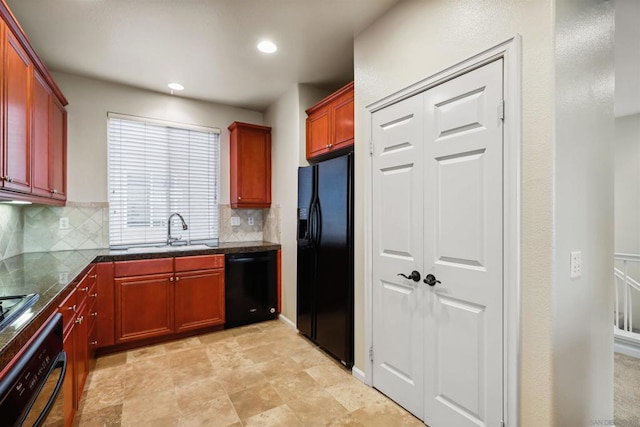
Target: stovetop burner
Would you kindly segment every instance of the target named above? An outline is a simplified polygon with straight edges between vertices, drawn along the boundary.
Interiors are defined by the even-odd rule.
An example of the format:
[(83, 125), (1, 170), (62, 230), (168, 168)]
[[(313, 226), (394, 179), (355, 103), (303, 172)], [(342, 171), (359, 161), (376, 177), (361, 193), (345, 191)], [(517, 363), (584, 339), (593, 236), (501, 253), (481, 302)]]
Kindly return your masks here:
[(0, 297), (0, 331), (10, 324), (15, 320), (38, 300), (39, 295), (33, 292), (32, 294)]

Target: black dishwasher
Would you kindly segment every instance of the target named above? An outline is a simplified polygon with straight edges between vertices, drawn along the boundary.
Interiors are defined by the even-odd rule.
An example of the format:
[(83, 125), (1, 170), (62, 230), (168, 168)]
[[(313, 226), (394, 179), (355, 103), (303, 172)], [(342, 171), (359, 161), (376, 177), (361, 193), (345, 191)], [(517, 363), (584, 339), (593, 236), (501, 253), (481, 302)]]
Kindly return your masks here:
[(225, 328), (233, 327), (277, 318), (277, 251), (265, 251), (251, 253), (229, 254), (225, 255)]

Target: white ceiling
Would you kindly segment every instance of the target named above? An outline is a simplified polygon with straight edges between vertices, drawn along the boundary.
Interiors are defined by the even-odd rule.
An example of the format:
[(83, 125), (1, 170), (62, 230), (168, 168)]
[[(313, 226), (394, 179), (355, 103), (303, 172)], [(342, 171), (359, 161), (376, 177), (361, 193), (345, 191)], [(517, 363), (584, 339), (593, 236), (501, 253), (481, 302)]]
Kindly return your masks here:
[(616, 34), (615, 39), (615, 115), (619, 116), (640, 113), (640, 0), (615, 0), (615, 6), (616, 10), (615, 15)]
[[(399, 0), (5, 0), (22, 26), (39, 55), (51, 70), (82, 75), (168, 93), (167, 82), (179, 82), (185, 86), (182, 96), (262, 111), (280, 96), (293, 83), (304, 83), (332, 91), (353, 79), (353, 37)], [(271, 56), (258, 52), (255, 45), (263, 38), (272, 39), (278, 46), (278, 51)]]

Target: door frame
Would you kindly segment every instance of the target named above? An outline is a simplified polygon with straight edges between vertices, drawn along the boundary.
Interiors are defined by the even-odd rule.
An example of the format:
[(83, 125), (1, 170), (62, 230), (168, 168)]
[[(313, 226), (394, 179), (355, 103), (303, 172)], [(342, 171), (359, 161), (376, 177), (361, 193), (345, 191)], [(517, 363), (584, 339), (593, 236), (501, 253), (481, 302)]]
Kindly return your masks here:
[[(503, 80), (504, 96), (503, 149), (503, 195), (503, 320), (503, 417), (506, 425), (517, 425), (520, 414), (521, 355), (521, 158), (522, 134), (522, 39), (520, 33), (507, 40), (377, 101), (367, 106), (365, 140), (372, 144), (372, 118), (374, 112), (443, 83), (500, 58), (504, 60)], [(373, 231), (372, 214), (373, 148), (369, 146), (369, 159), (365, 162), (365, 188), (364, 195), (365, 217), (364, 243), (365, 249), (364, 270), (364, 338), (365, 372), (353, 367), (353, 374), (367, 385), (372, 386), (373, 364), (369, 353), (373, 340), (373, 284), (372, 267), (373, 263), (372, 242)]]

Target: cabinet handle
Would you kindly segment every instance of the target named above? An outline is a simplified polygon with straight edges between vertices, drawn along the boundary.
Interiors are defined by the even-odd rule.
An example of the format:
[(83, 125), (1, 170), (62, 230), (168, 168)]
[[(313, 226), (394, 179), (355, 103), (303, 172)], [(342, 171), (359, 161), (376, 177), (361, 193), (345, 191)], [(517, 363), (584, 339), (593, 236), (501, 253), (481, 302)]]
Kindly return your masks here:
[(97, 346), (98, 342), (97, 340), (93, 340), (95, 341), (91, 341), (90, 344), (94, 346)]
[(90, 278), (95, 279), (97, 278), (97, 274), (96, 274), (89, 276)]
[(236, 199), (241, 200), (242, 199), (241, 196), (237, 196), (239, 197)]
[(76, 305), (72, 305), (74, 306), (67, 307), (67, 310), (72, 310), (70, 311), (76, 312)]
[(81, 324), (83, 321), (83, 316), (81, 316), (77, 318), (75, 322), (77, 324)]
[(173, 282), (174, 280), (173, 276), (172, 278), (171, 276), (169, 279), (170, 282)]
[(91, 316), (96, 317), (98, 316), (98, 312), (95, 312), (91, 313)]
[(176, 277), (175, 280), (178, 281), (181, 279), (178, 277)]
[(96, 298), (97, 298), (98, 294), (97, 292), (95, 293), (90, 295), (91, 297)]
[(58, 190), (57, 189), (53, 189), (49, 191), (53, 194), (57, 194), (58, 192)]
[(89, 288), (90, 287), (86, 287), (78, 289), (83, 292), (88, 292)]
[(331, 142), (329, 145), (328, 143), (328, 147), (330, 150), (333, 146), (333, 145)]
[(9, 182), (13, 182), (13, 178), (12, 178), (8, 176), (7, 176), (4, 178), (7, 182), (11, 183)]

